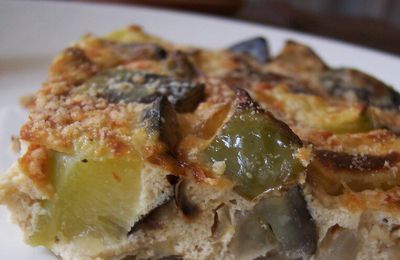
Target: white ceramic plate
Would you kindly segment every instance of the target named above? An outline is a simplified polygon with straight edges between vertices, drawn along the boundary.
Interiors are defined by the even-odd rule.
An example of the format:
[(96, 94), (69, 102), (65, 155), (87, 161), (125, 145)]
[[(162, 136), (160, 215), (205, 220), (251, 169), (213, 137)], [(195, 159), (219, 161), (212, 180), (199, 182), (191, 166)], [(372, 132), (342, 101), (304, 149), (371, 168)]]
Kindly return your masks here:
[[(333, 66), (352, 66), (365, 71), (400, 89), (400, 79), (399, 75), (400, 59), (394, 56), (356, 46), (298, 33), (252, 24), (205, 16), (183, 13), (135, 7), (84, 4), (60, 2), (16, 1), (1, 1), (0, 6), (0, 145), (1, 149), (0, 162), (0, 172), (2, 172), (18, 157), (10, 151), (10, 136), (17, 133), (26, 116), (25, 112), (18, 106), (18, 96), (36, 91), (44, 79), (52, 57), (58, 52), (85, 33), (103, 34), (130, 24), (140, 24), (149, 32), (174, 42), (209, 47), (223, 47), (245, 38), (258, 35), (265, 36), (269, 41), (272, 52), (276, 54), (286, 39), (293, 39), (310, 45), (329, 64)], [(23, 243), (21, 233), (17, 227), (9, 223), (5, 208), (0, 206), (0, 259), (56, 259), (43, 248), (31, 248)]]

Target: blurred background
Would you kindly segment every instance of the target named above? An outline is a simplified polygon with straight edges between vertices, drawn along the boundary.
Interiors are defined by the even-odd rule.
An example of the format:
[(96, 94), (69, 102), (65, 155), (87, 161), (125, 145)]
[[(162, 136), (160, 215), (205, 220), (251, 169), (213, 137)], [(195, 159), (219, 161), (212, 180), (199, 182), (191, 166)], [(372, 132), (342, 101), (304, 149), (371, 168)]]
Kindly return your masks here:
[(400, 55), (400, 0), (119, 0), (115, 1), (107, 0), (69, 0), (71, 1), (100, 2), (142, 5), (184, 10), (217, 15), (291, 29), (346, 41), (377, 49), (394, 54)]

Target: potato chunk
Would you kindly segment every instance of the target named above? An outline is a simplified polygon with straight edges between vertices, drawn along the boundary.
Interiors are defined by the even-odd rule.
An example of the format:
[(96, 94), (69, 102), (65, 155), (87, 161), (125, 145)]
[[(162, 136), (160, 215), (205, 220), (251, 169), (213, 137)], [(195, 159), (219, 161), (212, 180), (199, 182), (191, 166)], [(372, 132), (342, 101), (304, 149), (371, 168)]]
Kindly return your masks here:
[(137, 155), (133, 154), (122, 157), (107, 155), (100, 157), (94, 155), (92, 149), (80, 150), (71, 155), (53, 151), (50, 157), (49, 168), (50, 177), (55, 193), (50, 200), (41, 201), (46, 212), (37, 219), (37, 228), (28, 240), (31, 245), (42, 245), (49, 246), (58, 241), (69, 241), (77, 239), (84, 240), (91, 245), (106, 244), (127, 234), (130, 229), (138, 219), (138, 206), (141, 190), (141, 169), (144, 163)]

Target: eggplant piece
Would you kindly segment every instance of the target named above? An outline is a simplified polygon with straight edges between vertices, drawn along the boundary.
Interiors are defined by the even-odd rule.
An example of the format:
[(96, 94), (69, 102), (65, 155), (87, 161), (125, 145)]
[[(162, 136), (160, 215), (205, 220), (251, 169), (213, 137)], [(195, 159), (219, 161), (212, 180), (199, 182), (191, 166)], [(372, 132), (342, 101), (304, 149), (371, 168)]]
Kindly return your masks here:
[(178, 79), (181, 79), (190, 80), (196, 77), (197, 75), (196, 69), (187, 56), (188, 55), (181, 51), (176, 51), (171, 53), (166, 62), (166, 66), (168, 71), (170, 71), (173, 76)]
[(170, 103), (166, 97), (159, 97), (143, 112), (142, 122), (144, 126), (149, 133), (155, 133), (159, 135), (160, 141), (166, 144), (170, 151), (175, 151), (181, 138), (177, 116), (174, 106)]
[(232, 180), (236, 185), (234, 189), (240, 194), (248, 199), (252, 199), (265, 191), (273, 189), (279, 189), (283, 187), (294, 185), (297, 181), (299, 174), (304, 168), (299, 160), (294, 156), (302, 145), (301, 141), (286, 124), (276, 119), (268, 112), (263, 111), (261, 107), (251, 99), (247, 92), (242, 89), (238, 89), (236, 99), (232, 107), (232, 112), (229, 119), (222, 127), (219, 132), (211, 142), (204, 152), (204, 160), (212, 163), (224, 161), (226, 166), (225, 176)]
[(344, 189), (348, 188), (355, 192), (359, 192), (368, 189), (380, 189), (387, 190), (393, 187), (400, 185), (400, 175), (399, 171), (393, 171), (393, 169), (400, 161), (400, 154), (393, 152), (383, 155), (350, 154), (342, 152), (338, 152), (325, 150), (317, 150), (314, 152), (315, 156), (308, 169), (307, 181), (317, 188), (322, 189), (330, 195), (339, 195), (343, 193)]
[(266, 66), (267, 71), (281, 75), (285, 75), (287, 77), (292, 78), (291, 82), (289, 81), (287, 85), (290, 91), (294, 93), (302, 93), (320, 96), (324, 92), (314, 86), (314, 79), (318, 77), (322, 73), (329, 69), (328, 65), (308, 46), (288, 39), (285, 44), (280, 53), (269, 62)]
[(236, 228), (234, 236), (229, 244), (229, 248), (232, 253), (239, 259), (254, 259), (261, 256), (265, 255), (268, 251), (278, 248), (278, 243), (268, 224), (264, 220), (264, 219), (256, 213), (253, 209), (249, 211), (237, 211), (235, 214), (235, 220)]
[(275, 68), (286, 75), (290, 75), (294, 77), (298, 77), (300, 73), (301, 74), (307, 75), (324, 72), (329, 68), (320, 57), (309, 47), (300, 43), (290, 40), (285, 43), (285, 45), (281, 52), (268, 64)]
[(102, 38), (95, 38), (87, 34), (79, 43), (79, 46), (83, 49), (90, 59), (94, 61), (102, 67), (105, 68), (113, 67), (117, 65), (142, 60), (161, 60), (167, 58), (167, 51), (158, 44), (146, 42), (124, 42), (114, 41)]
[(196, 82), (181, 80), (177, 80), (173, 78), (161, 75), (123, 69), (111, 69), (98, 74), (89, 80), (86, 84), (101, 96), (107, 99), (110, 103), (129, 102), (134, 102), (149, 103), (161, 96), (166, 96), (171, 103), (175, 105), (175, 109), (179, 112), (185, 113), (194, 111), (197, 106), (204, 98), (204, 85)]
[(400, 101), (400, 94), (395, 91), (394, 89), (371, 76), (355, 69), (341, 68), (337, 69), (331, 69), (321, 74), (319, 78), (321, 86), (329, 95), (343, 98), (350, 102), (358, 102), (367, 104), (384, 109), (399, 109)]
[(335, 225), (328, 230), (325, 236), (321, 242), (315, 257), (316, 260), (334, 260), (338, 259), (345, 260), (351, 260), (356, 259), (358, 253), (360, 249), (361, 239), (355, 231), (348, 229)]
[(283, 196), (273, 196), (262, 198), (256, 205), (254, 209), (257, 215), (258, 215), (271, 226), (273, 232), (280, 244), (282, 250), (291, 257), (298, 257), (307, 256), (313, 254), (317, 247), (318, 237), (315, 223), (309, 212), (301, 190), (299, 186), (295, 186), (287, 191)]
[(230, 250), (241, 259), (286, 259), (301, 258), (309, 256), (315, 252), (318, 240), (316, 227), (314, 222), (308, 211), (307, 206), (300, 188), (297, 185), (281, 196), (270, 196), (261, 198), (257, 203), (252, 210), (246, 211), (236, 212), (235, 216), (236, 232), (229, 246)]
[(235, 53), (247, 55), (255, 59), (262, 64), (264, 64), (269, 60), (270, 56), (269, 46), (265, 38), (261, 37), (255, 37), (235, 44), (228, 48), (231, 51)]

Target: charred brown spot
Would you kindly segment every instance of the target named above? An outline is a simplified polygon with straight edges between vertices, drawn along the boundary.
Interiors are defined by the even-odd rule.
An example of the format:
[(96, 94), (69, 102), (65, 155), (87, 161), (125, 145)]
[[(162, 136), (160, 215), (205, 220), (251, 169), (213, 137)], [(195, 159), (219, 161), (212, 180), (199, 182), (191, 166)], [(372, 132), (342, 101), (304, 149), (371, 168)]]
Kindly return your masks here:
[(241, 110), (248, 109), (252, 109), (255, 113), (259, 113), (263, 112), (263, 110), (259, 105), (259, 104), (254, 101), (253, 100), (248, 93), (248, 92), (243, 89), (239, 88), (236, 91), (236, 108)]
[(236, 108), (240, 110), (250, 109), (254, 111), (254, 113), (264, 113), (266, 117), (267, 117), (280, 127), (280, 129), (283, 133), (284, 135), (289, 136), (292, 142), (300, 146), (303, 144), (300, 138), (292, 131), (288, 125), (281, 121), (275, 118), (270, 112), (266, 111), (264, 111), (258, 103), (254, 101), (253, 100), (248, 93), (248, 92), (242, 89), (237, 89), (236, 92)]
[(213, 225), (211, 227), (211, 232), (213, 236), (214, 236), (217, 230), (219, 223), (219, 219), (218, 210), (226, 204), (223, 203), (218, 206), (218, 207), (214, 209), (214, 218)]
[(180, 178), (178, 176), (170, 174), (166, 175), (166, 178), (168, 182), (172, 185), (176, 185), (178, 182)]
[(113, 172), (112, 171), (112, 175), (114, 179), (118, 182), (121, 182), (121, 178), (120, 177), (117, 173)]
[(188, 198), (187, 193), (186, 186), (187, 188), (187, 183), (185, 180), (181, 180), (175, 185), (174, 190), (175, 205), (179, 208), (183, 215), (189, 218), (192, 218), (197, 216), (199, 212), (199, 207), (195, 204)]
[(148, 214), (144, 216), (137, 222), (135, 224), (130, 230), (127, 235), (129, 236), (139, 230), (144, 229), (151, 230), (155, 230), (163, 228), (162, 224), (159, 220), (159, 216), (161, 212), (165, 207), (168, 207), (172, 204), (168, 203), (172, 200), (167, 200), (166, 202), (151, 210)]
[(218, 225), (218, 214), (215, 209), (214, 214), (213, 223), (211, 227), (211, 233), (213, 237), (216, 232)]
[(197, 76), (197, 72), (194, 66), (190, 60), (187, 54), (181, 51), (176, 51), (171, 53), (166, 62), (167, 69), (172, 72), (173, 76), (179, 79), (184, 79), (189, 80), (194, 78)]
[(155, 151), (155, 153), (148, 157), (147, 160), (151, 163), (155, 164), (161, 167), (168, 172), (171, 172), (178, 176), (183, 176), (185, 173), (185, 167), (184, 167), (179, 163), (178, 163), (176, 159), (169, 154), (163, 153), (158, 152), (160, 151)]
[(384, 155), (380, 156), (370, 155), (353, 155), (342, 152), (337, 152), (325, 150), (319, 150), (315, 152), (316, 158), (323, 166), (328, 167), (334, 170), (345, 170), (354, 172), (377, 171), (384, 169), (386, 167), (391, 167), (400, 161), (400, 154), (394, 152)]
[(160, 46), (156, 44), (150, 43), (125, 43), (107, 42), (106, 44), (112, 48), (114, 53), (120, 60), (125, 62), (139, 60), (147, 59), (151, 59), (158, 60), (163, 59), (167, 56), (167, 52)]
[(65, 58), (70, 61), (72, 61), (77, 64), (81, 64), (90, 63), (90, 59), (88, 58), (83, 50), (77, 47), (70, 47), (64, 50), (64, 52)]
[(107, 141), (107, 144), (110, 148), (112, 152), (116, 155), (124, 155), (129, 152), (128, 146), (124, 142), (114, 135), (108, 134), (109, 135), (105, 135), (108, 137), (106, 143)]
[(97, 65), (90, 60), (87, 56), (83, 50), (77, 47), (70, 47), (65, 50), (51, 67), (50, 70), (50, 82), (62, 80), (67, 82), (73, 85), (77, 85), (82, 83), (88, 78), (94, 74), (98, 71)]

